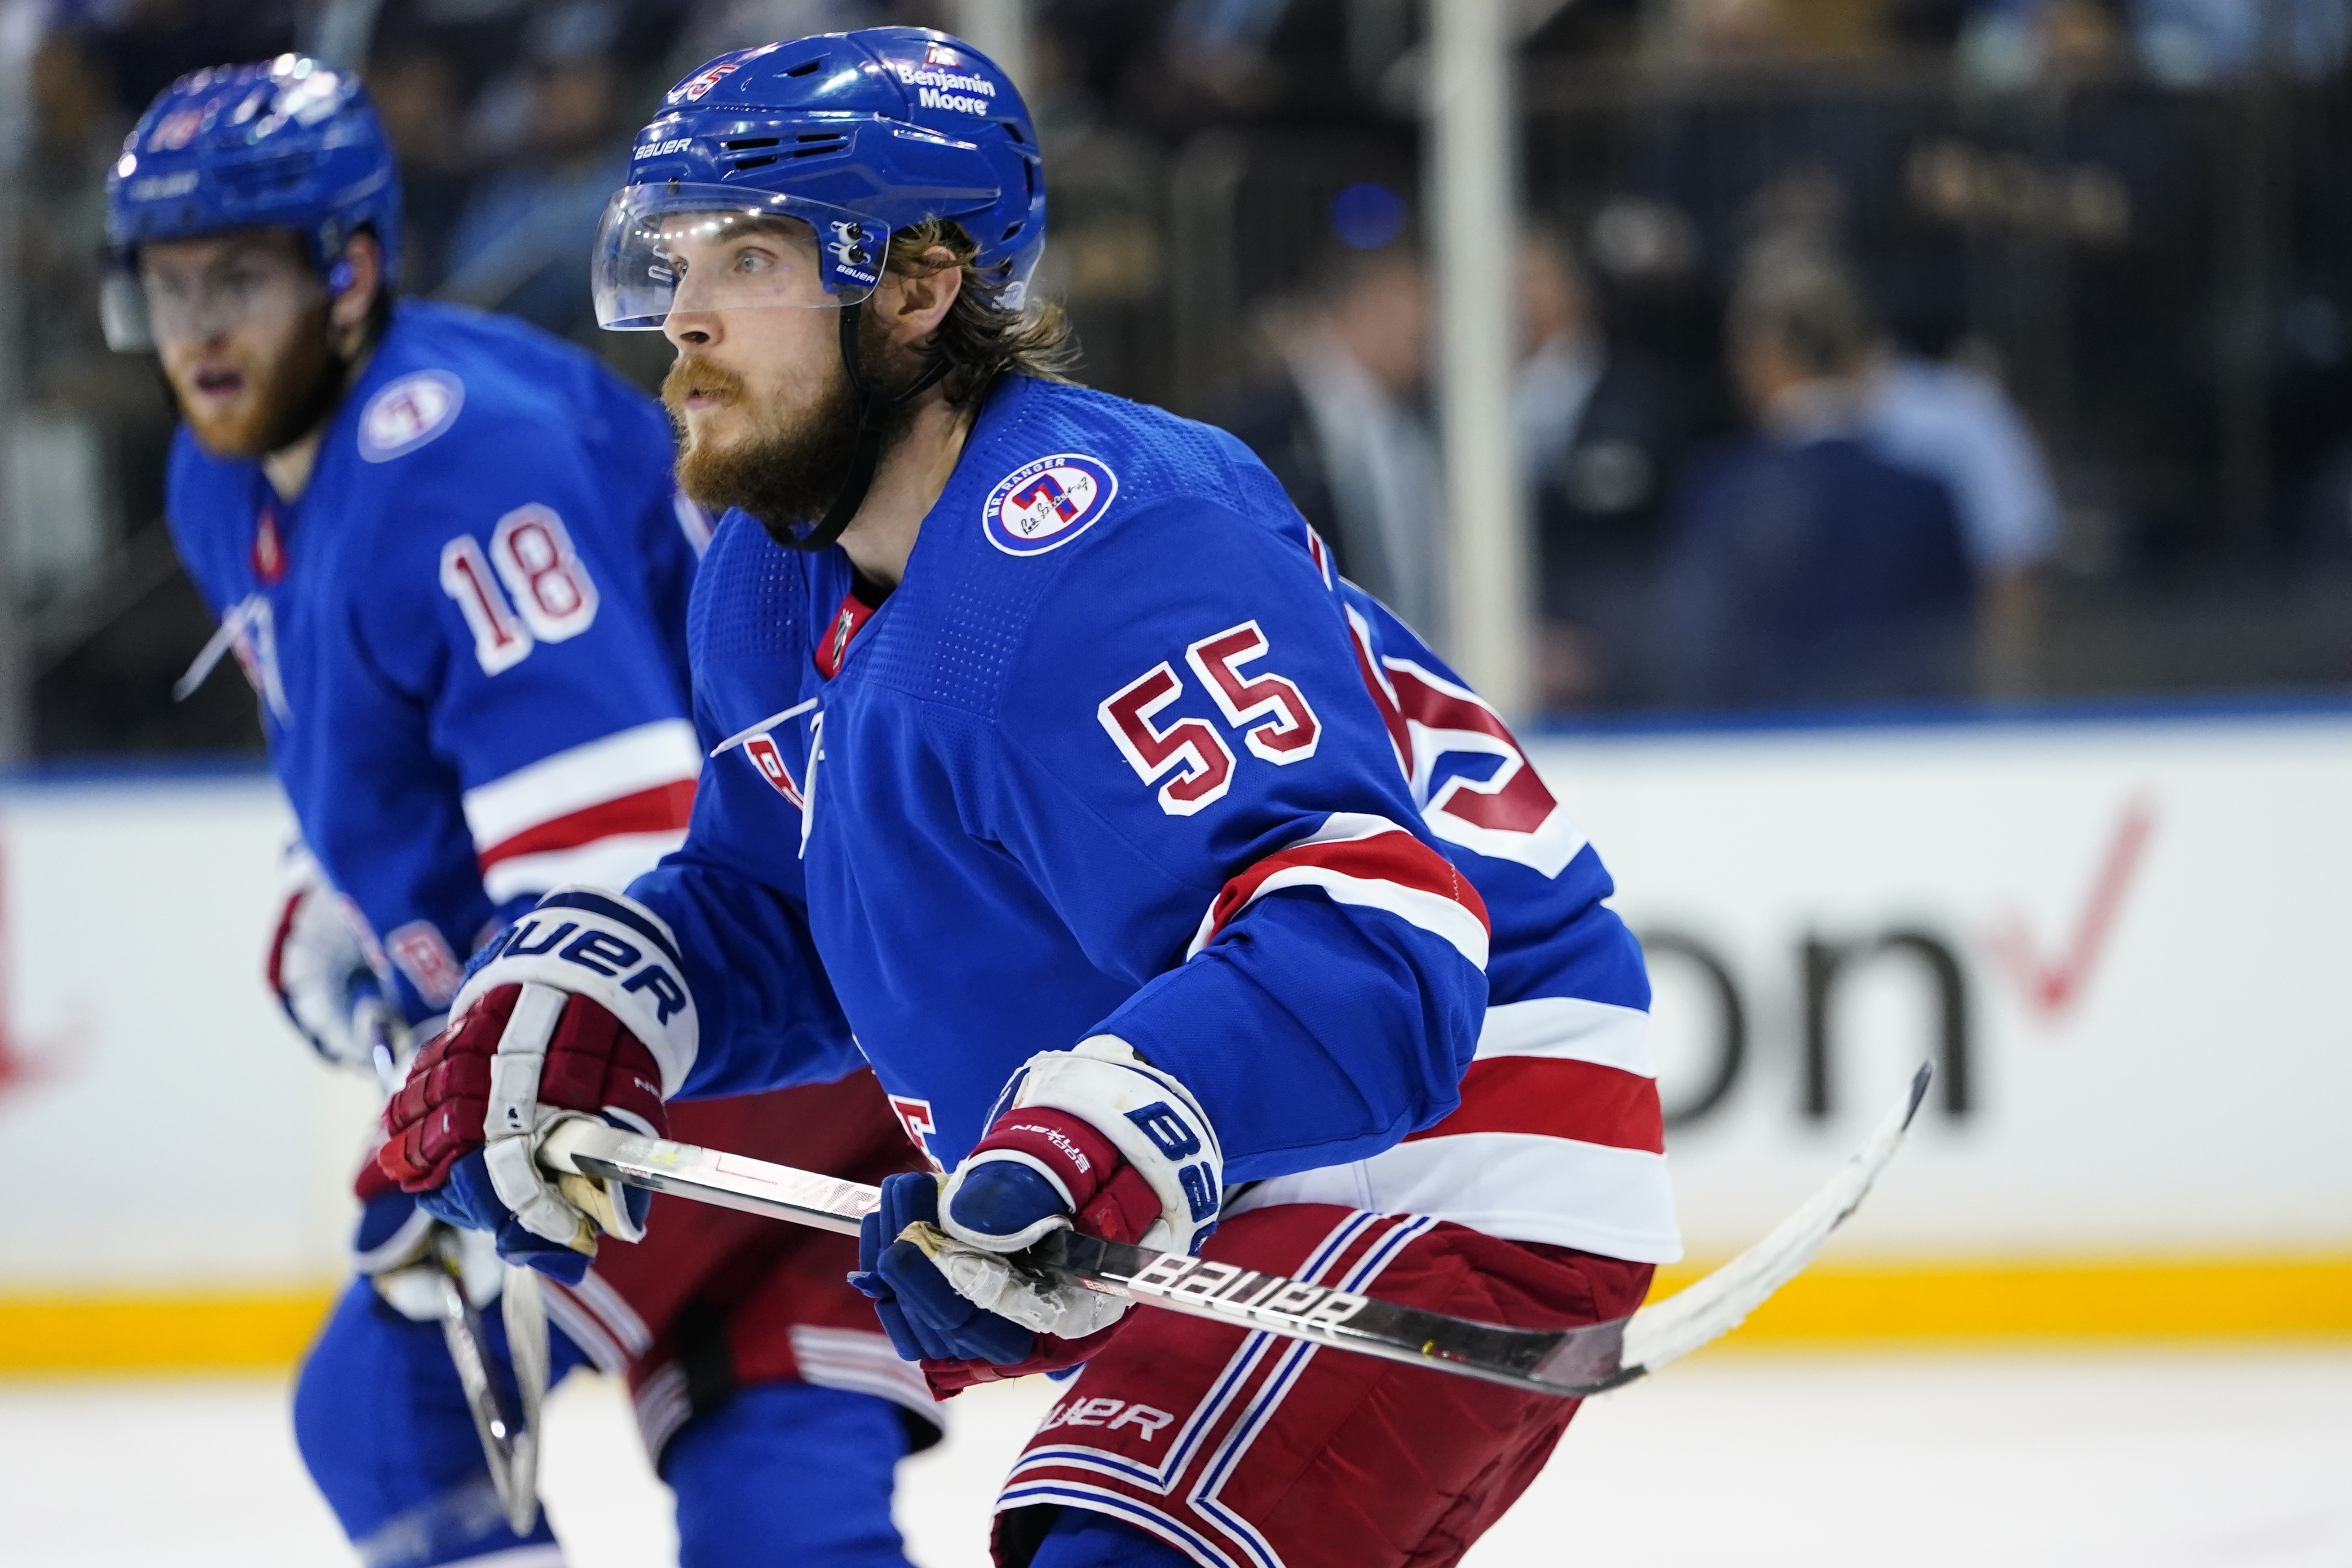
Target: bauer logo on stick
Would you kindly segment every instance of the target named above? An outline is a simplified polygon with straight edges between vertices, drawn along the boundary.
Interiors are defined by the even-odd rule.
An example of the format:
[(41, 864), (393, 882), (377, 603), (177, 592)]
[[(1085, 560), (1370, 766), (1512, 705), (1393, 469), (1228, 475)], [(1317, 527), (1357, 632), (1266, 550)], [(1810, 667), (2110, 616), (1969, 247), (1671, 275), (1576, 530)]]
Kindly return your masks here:
[(992, 544), (1014, 557), (1043, 554), (1067, 543), (1098, 520), (1117, 494), (1117, 478), (1107, 465), (1092, 456), (1065, 454), (1040, 458), (1015, 470), (994, 487), (983, 507), (983, 527)]

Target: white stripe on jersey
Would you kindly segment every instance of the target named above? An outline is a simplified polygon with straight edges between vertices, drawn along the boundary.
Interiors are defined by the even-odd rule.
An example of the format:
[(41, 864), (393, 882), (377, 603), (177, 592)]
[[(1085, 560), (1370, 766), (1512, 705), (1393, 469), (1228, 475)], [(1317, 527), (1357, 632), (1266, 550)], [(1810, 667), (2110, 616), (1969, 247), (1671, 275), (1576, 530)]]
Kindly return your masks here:
[(540, 825), (593, 806), (664, 786), (698, 779), (702, 758), (692, 724), (683, 718), (656, 721), (617, 732), (557, 753), (464, 792), (463, 810), (478, 852), (488, 850)]
[(494, 862), (483, 871), (484, 888), (494, 904), (572, 883), (621, 890), (685, 842), (687, 832), (683, 828), (661, 832), (613, 834), (571, 849), (510, 856)]
[(1541, 1134), (1482, 1132), (1425, 1138), (1397, 1145), (1368, 1160), (1273, 1178), (1253, 1186), (1228, 1209), (1228, 1215), (1278, 1203), (1322, 1203), (1386, 1213), (1413, 1213), (1454, 1222), (1497, 1238), (1564, 1246), (1633, 1261), (1661, 1263), (1679, 1260), (1683, 1250), (1664, 1155)]
[(1475, 1049), (1477, 1061), (1517, 1056), (1587, 1061), (1654, 1080), (1656, 1074), (1647, 1046), (1649, 1014), (1639, 1009), (1580, 998), (1544, 998), (1489, 1007)]

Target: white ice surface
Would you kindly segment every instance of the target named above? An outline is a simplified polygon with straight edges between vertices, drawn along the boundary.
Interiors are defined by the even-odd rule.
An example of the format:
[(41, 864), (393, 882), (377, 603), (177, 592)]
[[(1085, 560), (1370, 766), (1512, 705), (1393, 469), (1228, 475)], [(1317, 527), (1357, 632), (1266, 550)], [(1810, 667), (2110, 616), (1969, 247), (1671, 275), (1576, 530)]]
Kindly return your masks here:
[[(1544, 1477), (1467, 1560), (1470, 1568), (1551, 1563), (1936, 1568), (2340, 1568), (2352, 1563), (2352, 1350), (2303, 1353), (1914, 1357), (1704, 1355), (1584, 1411)], [(275, 1381), (0, 1383), (0, 1561), (14, 1568), (311, 1568), (350, 1562), (330, 1517), (300, 1473)], [(646, 1470), (614, 1385), (577, 1378), (551, 1405), (546, 1490), (572, 1568), (662, 1568), (672, 1560), (666, 1495)], [(993, 1486), (1052, 1390), (1042, 1385), (977, 1391), (955, 1401), (950, 1441), (902, 1471), (899, 1514), (920, 1568), (979, 1568)]]

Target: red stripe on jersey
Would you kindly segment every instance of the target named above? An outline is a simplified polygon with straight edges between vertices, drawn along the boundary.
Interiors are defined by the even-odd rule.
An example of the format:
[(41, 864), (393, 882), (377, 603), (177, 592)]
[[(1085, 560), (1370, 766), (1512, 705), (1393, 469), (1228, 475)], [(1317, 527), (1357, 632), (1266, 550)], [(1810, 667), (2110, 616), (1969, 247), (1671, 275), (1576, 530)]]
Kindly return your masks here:
[(1461, 1107), (1433, 1126), (1407, 1136), (1406, 1142), (1460, 1134), (1510, 1133), (1549, 1135), (1610, 1146), (1664, 1153), (1662, 1113), (1654, 1080), (1595, 1063), (1559, 1058), (1503, 1057), (1473, 1061), (1463, 1081)]
[(1202, 946), (1250, 904), (1265, 883), (1285, 870), (1310, 867), (1364, 881), (1381, 882), (1448, 899), (1466, 908), (1491, 935), (1491, 924), (1482, 897), (1448, 861), (1403, 830), (1397, 829), (1359, 839), (1296, 844), (1264, 858), (1227, 882), (1213, 906), (1209, 933), (1200, 940)]
[(520, 855), (572, 849), (614, 835), (682, 831), (688, 825), (697, 781), (685, 779), (595, 804), (547, 821), (478, 852), (478, 862), (485, 870), (502, 861)]
[[(1444, 811), (1481, 828), (1526, 832), (1541, 829), (1558, 804), (1531, 766), (1521, 765), (1503, 787), (1490, 794), (1466, 789), (1454, 790), (1443, 804)], [(1502, 720), (1487, 707), (1424, 683), (1413, 672), (1390, 662), (1388, 665), (1403, 718), (1431, 729), (1482, 733), (1498, 738), (1518, 754), (1517, 744)]]
[(1412, 778), (1413, 758), (1410, 731), (1398, 703), (1376, 671), (1367, 637), (1351, 611), (1349, 616), (1350, 643), (1356, 656), (1359, 672), (1389, 735), (1400, 764), (1408, 779)]

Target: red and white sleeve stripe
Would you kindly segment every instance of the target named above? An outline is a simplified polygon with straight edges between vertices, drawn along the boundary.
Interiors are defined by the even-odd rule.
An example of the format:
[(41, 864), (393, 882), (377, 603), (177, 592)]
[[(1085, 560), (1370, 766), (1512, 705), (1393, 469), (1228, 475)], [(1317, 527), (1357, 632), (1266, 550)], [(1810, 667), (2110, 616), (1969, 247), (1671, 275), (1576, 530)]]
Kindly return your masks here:
[(640, 725), (560, 752), (466, 791), (462, 802), (488, 894), (497, 904), (572, 882), (619, 889), (683, 842), (702, 758), (692, 726), (682, 718)]
[(1228, 924), (1265, 895), (1292, 888), (1313, 887), (1337, 903), (1378, 909), (1443, 939), (1483, 971), (1488, 957), (1491, 927), (1484, 903), (1475, 887), (1444, 857), (1391, 820), (1361, 813), (1331, 813), (1318, 831), (1262, 859), (1229, 881), (1207, 911), (1185, 955), (1188, 959), (1207, 946)]
[(1648, 1015), (1637, 1009), (1573, 998), (1538, 998), (1490, 1007), (1455, 1112), (1369, 1160), (1273, 1178), (1251, 1187), (1232, 1212), (1278, 1203), (1321, 1203), (1447, 1219), (1497, 1237), (1571, 1247), (1638, 1261), (1671, 1262), (1682, 1253), (1653, 1068), (1646, 1042)]
[(1662, 1114), (1647, 1044), (1647, 1014), (1637, 1009), (1575, 998), (1555, 998), (1490, 1006), (1472, 1063), (1462, 1080), (1460, 1106), (1442, 1121), (1408, 1137), (1407, 1142), (1483, 1133), (1535, 1134), (1654, 1155), (1664, 1154)]

